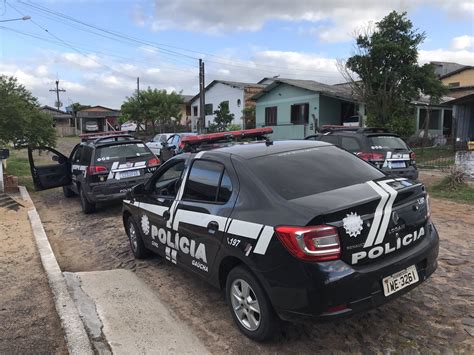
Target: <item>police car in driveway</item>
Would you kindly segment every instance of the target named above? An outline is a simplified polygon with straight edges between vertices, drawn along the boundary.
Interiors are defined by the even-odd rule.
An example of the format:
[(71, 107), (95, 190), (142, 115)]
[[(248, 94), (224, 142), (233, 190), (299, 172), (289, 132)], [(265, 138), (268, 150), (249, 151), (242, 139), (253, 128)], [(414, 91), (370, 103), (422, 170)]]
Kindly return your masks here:
[(273, 142), (265, 140), (243, 143), (216, 145), (210, 151), (197, 143), (213, 141), (205, 136), (195, 136), (184, 150), (189, 152), (175, 156), (160, 167), (146, 183), (135, 186), (123, 201), (123, 220), (133, 253), (138, 258), (146, 257), (152, 251), (224, 290), (232, 316), (242, 333), (256, 340), (265, 340), (274, 335), (280, 320), (319, 319), (335, 319), (378, 306), (400, 296), (426, 280), (437, 268), (438, 234), (431, 221), (427, 194), (423, 185), (405, 178), (390, 178), (372, 165), (342, 149), (327, 143), (314, 141), (287, 141)]
[[(28, 153), (31, 172), (36, 191), (44, 190), (62, 186), (65, 197), (71, 197), (77, 194), (80, 198), (83, 212), (88, 213), (95, 211), (97, 203), (121, 200), (129, 189), (135, 185), (148, 179), (160, 164), (159, 160), (142, 141), (122, 132), (101, 132), (101, 133), (81, 135), (81, 142), (75, 146), (68, 157), (49, 147), (28, 147)], [(33, 153), (38, 150), (42, 150), (52, 153), (52, 157), (55, 163), (44, 164), (35, 162)]]

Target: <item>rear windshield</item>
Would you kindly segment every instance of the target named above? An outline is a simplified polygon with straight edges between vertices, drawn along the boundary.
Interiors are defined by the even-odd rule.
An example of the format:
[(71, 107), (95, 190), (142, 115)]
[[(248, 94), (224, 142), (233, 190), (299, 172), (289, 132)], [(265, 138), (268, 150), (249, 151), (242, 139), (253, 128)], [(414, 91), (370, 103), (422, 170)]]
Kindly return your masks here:
[(290, 200), (340, 188), (379, 178), (385, 175), (370, 164), (351, 154), (335, 146), (327, 146), (300, 150), (265, 156), (249, 160), (250, 168), (271, 188), (284, 199)]
[(343, 122), (350, 123), (358, 123), (359, 121), (359, 116), (353, 116), (349, 117), (345, 118), (344, 117)]
[(371, 149), (376, 150), (409, 150), (406, 144), (401, 138), (393, 136), (381, 136), (373, 136), (369, 137), (370, 145), (371, 145)]
[(140, 143), (132, 143), (130, 144), (122, 144), (112, 145), (101, 147), (96, 149), (96, 153), (95, 157), (98, 162), (104, 160), (106, 161), (111, 160), (130, 159), (153, 155), (144, 144)]

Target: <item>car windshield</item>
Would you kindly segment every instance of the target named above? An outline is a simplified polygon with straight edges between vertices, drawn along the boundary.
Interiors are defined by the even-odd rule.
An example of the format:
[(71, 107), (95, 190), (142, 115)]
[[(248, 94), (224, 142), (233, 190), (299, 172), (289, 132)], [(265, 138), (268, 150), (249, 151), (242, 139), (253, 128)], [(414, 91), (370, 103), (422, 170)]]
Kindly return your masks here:
[(153, 155), (148, 149), (147, 149), (143, 143), (132, 143), (128, 144), (124, 144), (110, 145), (102, 147), (96, 149), (96, 153), (95, 157), (97, 161), (109, 160), (129, 159)]
[(370, 164), (351, 154), (335, 146), (325, 146), (287, 152), (260, 157), (249, 160), (250, 168), (271, 188), (284, 199), (290, 200), (361, 183), (386, 176)]
[(372, 136), (369, 138), (371, 147), (374, 150), (408, 150), (408, 146), (406, 144), (401, 138), (394, 136), (386, 136), (382, 135), (380, 136)]

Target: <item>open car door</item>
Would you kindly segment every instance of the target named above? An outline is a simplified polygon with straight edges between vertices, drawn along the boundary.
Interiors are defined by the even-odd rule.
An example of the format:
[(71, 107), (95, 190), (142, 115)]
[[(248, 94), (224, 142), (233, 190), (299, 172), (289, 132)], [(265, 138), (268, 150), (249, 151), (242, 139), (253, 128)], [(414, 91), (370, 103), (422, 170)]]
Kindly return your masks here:
[[(64, 186), (71, 184), (71, 168), (69, 159), (65, 156), (52, 148), (41, 146), (43, 147), (28, 147), (28, 155), (31, 172), (35, 188), (38, 191)], [(41, 155), (35, 153), (35, 151), (42, 151)]]

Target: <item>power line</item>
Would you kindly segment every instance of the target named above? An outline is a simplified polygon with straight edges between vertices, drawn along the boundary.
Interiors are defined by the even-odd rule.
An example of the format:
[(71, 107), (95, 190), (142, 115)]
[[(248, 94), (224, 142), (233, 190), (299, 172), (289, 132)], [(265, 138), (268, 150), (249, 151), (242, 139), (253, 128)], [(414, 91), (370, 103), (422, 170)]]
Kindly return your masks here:
[[(233, 63), (229, 63), (229, 58), (222, 57), (209, 53), (192, 50), (166, 44), (146, 41), (115, 31), (109, 30), (105, 28), (90, 24), (72, 17), (63, 13), (51, 10), (44, 6), (19, 1), (20, 3), (25, 5), (67, 20), (89, 27), (125, 40), (147, 45), (159, 49), (162, 53), (164, 52), (175, 55), (184, 57), (195, 60), (199, 59), (198, 57), (192, 56), (182, 53), (162, 48), (163, 46), (189, 52), (221, 59), (227, 62), (222, 62), (206, 58), (207, 62), (215, 63), (220, 65), (237, 67), (249, 70), (265, 71), (274, 74), (276, 70), (261, 69), (254, 67), (250, 67), (247, 65), (241, 65)], [(282, 70), (288, 70), (288, 68), (268, 64), (264, 65), (253, 63), (257, 66), (261, 66), (269, 68), (271, 67)], [(305, 69), (293, 67), (294, 70), (309, 73), (315, 73), (315, 70)], [(318, 72), (322, 72), (334, 74), (330, 76), (326, 75), (316, 75), (320, 77), (333, 77), (338, 75), (330, 71), (318, 70)], [(104, 36), (98, 33), (92, 32), (94, 34), (100, 36)], [(239, 60), (231, 60), (234, 62), (242, 62)], [(282, 73), (281, 74), (287, 75), (290, 73)], [(111, 39), (110, 37), (106, 36), (104, 37)]]

